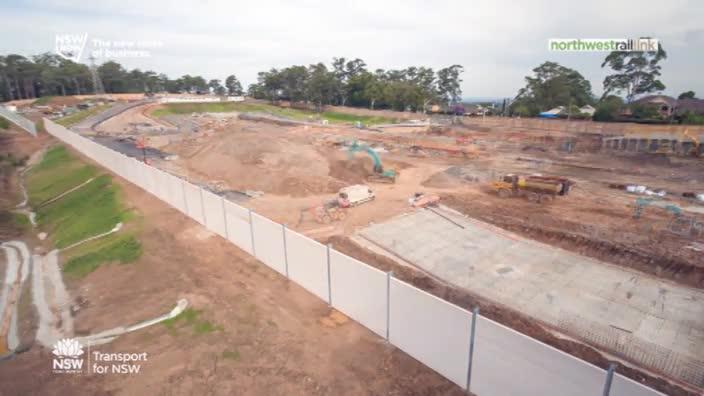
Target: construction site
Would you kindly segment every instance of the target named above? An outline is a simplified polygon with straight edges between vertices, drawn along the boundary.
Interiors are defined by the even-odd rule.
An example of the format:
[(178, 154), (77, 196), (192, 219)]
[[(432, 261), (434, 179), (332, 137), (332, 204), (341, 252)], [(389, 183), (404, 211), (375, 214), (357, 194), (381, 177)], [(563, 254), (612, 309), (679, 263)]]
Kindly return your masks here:
[(334, 109), (363, 119), (371, 114), (390, 120), (384, 124), (367, 125), (360, 121), (331, 123), (322, 117), (288, 117), (271, 104), (251, 100), (211, 112), (210, 103), (166, 103), (150, 100), (114, 103), (110, 109), (73, 126), (74, 131), (241, 204), (318, 241), (344, 247), (346, 253), (386, 270), (391, 269), (442, 298), (484, 304), (488, 316), (585, 359), (597, 359), (596, 355), (618, 360), (645, 377), (694, 388), (704, 385), (704, 233), (704, 164), (702, 160), (704, 128), (671, 126), (611, 125), (580, 121), (467, 118), (345, 108)]
[[(336, 107), (327, 110), (347, 115), (350, 121), (333, 122), (314, 112), (292, 110), (289, 104), (249, 100), (216, 107), (209, 101), (184, 96), (168, 98), (118, 98), (105, 102), (97, 112), (68, 127), (83, 136), (197, 185), (378, 268), (435, 295), (467, 309), (480, 305), (483, 315), (598, 366), (616, 360), (629, 377), (670, 394), (695, 394), (704, 384), (704, 144), (704, 128), (489, 117), (460, 117)], [(28, 117), (54, 114), (56, 109), (22, 109)], [(374, 116), (384, 123), (367, 123)]]

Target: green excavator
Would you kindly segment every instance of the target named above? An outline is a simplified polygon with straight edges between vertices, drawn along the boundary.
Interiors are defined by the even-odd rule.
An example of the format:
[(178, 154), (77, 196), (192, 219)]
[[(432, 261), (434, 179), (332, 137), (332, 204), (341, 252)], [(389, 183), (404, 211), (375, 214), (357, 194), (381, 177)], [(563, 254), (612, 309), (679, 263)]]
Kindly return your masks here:
[(395, 170), (391, 169), (385, 170), (378, 155), (371, 147), (364, 143), (360, 144), (355, 140), (349, 147), (348, 151), (350, 158), (354, 156), (354, 153), (362, 151), (367, 153), (372, 158), (373, 164), (373, 174), (366, 179), (371, 182), (390, 183), (395, 183), (397, 174)]

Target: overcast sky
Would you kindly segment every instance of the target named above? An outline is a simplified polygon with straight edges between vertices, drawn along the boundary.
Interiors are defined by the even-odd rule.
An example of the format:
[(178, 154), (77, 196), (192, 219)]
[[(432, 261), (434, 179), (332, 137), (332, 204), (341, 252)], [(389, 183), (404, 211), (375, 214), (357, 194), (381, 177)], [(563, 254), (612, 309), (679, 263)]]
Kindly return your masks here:
[(231, 1), (207, 0), (195, 1), (110, 0), (90, 1), (55, 0), (4, 1), (0, 8), (0, 54), (17, 53), (28, 55), (55, 50), (55, 34), (88, 34), (88, 42), (95, 38), (107, 41), (157, 41), (164, 44), (161, 48), (151, 49), (149, 58), (116, 58), (128, 68), (152, 69), (176, 77), (185, 74), (199, 74), (205, 77), (223, 79), (234, 72), (246, 85), (255, 81), (257, 71), (296, 64), (329, 63), (333, 57), (362, 58), (370, 68), (402, 68), (413, 65), (437, 68), (454, 64), (464, 65), (463, 97), (512, 97), (524, 83), (523, 78), (542, 61), (551, 60), (576, 69), (590, 80), (596, 94), (601, 94), (605, 71), (599, 67), (606, 53), (558, 53), (548, 51), (548, 38), (628, 38), (646, 36), (659, 38), (669, 56), (662, 66), (666, 93), (676, 95), (691, 88), (704, 98), (704, 0), (633, 1), (613, 0), (563, 1), (385, 1)]

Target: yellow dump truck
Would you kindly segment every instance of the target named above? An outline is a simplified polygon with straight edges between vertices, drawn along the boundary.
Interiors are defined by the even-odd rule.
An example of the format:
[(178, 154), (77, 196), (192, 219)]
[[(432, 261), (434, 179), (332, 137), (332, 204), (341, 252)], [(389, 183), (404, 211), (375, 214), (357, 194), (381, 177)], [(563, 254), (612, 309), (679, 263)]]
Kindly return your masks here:
[(575, 183), (568, 179), (559, 177), (509, 174), (504, 176), (500, 181), (492, 182), (491, 187), (498, 196), (504, 198), (515, 196), (525, 196), (529, 201), (542, 203), (543, 202), (550, 202), (557, 196), (562, 196), (567, 195), (570, 189)]

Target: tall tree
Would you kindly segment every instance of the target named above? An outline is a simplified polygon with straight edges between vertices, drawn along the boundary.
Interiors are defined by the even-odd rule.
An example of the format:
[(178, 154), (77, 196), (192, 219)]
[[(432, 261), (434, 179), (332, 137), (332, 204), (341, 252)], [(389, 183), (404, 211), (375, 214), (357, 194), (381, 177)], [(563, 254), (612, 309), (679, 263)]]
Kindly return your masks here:
[(323, 106), (332, 102), (338, 92), (337, 81), (333, 73), (332, 74), (322, 62), (308, 67), (309, 78), (307, 86), (307, 98), (311, 101), (316, 104), (318, 111), (322, 111)]
[(439, 70), (437, 71), (437, 95), (447, 103), (456, 103), (460, 101), (462, 92), (460, 86), (461, 81), (460, 75), (464, 70), (461, 65), (454, 65)]
[(208, 83), (208, 87), (211, 91), (213, 93), (218, 95), (222, 95), (225, 93), (225, 89), (222, 85), (220, 80), (218, 79), (211, 79)]
[(603, 67), (607, 66), (615, 72), (607, 77), (603, 81), (604, 91), (603, 97), (613, 93), (625, 93), (627, 102), (630, 103), (639, 95), (664, 90), (665, 86), (659, 79), (661, 71), (660, 61), (665, 60), (668, 56), (660, 44), (657, 51), (628, 52), (616, 51), (610, 53), (605, 59), (601, 66)]
[(533, 69), (534, 75), (525, 77), (526, 86), (520, 89), (511, 107), (513, 112), (522, 115), (537, 115), (539, 112), (559, 106), (580, 106), (593, 103), (593, 96), (590, 82), (575, 70), (563, 66), (555, 62), (548, 61)]
[(241, 83), (234, 74), (227, 77), (225, 81), (225, 86), (227, 90), (227, 94), (233, 96), (240, 96), (244, 94), (243, 89)]

